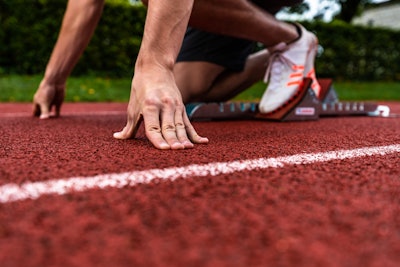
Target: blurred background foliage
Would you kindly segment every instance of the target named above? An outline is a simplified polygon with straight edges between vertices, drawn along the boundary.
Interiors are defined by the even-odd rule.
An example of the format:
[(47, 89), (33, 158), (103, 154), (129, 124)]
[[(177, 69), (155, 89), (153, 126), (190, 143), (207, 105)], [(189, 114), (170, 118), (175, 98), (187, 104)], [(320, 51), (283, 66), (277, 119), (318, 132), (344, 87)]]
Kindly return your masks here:
[[(321, 53), (316, 62), (317, 73), (321, 77), (331, 77), (338, 80), (383, 81), (400, 81), (400, 62), (399, 58), (400, 44), (400, 32), (394, 30), (354, 26), (342, 20), (337, 19), (327, 22), (317, 19), (301, 22), (307, 28), (317, 34), (321, 47)], [(0, 0), (0, 75), (18, 74), (29, 75), (43, 73), (59, 31), (67, 0)], [(100, 23), (89, 45), (72, 74), (74, 76), (89, 75), (111, 77), (131, 77), (133, 73), (133, 68), (141, 41), (146, 13), (146, 8), (136, 1), (118, 0), (107, 0)]]
[[(68, 0), (0, 0), (0, 74), (32, 74), (43, 73), (45, 67), (57, 38), (66, 6)], [(146, 12), (145, 8), (141, 5), (131, 5), (126, 1), (120, 0), (107, 1), (100, 22), (90, 43), (72, 74), (77, 75), (97, 74), (115, 77), (126, 76), (132, 76), (134, 63), (141, 43)]]
[(338, 80), (358, 80), (369, 81), (373, 80), (380, 81), (396, 81), (400, 80), (400, 31), (391, 30), (358, 26), (354, 26), (339, 20), (335, 20), (329, 23), (318, 21), (301, 23), (307, 28), (317, 34), (322, 49), (321, 54), (317, 59), (316, 64), (317, 72), (320, 77), (332, 77)]

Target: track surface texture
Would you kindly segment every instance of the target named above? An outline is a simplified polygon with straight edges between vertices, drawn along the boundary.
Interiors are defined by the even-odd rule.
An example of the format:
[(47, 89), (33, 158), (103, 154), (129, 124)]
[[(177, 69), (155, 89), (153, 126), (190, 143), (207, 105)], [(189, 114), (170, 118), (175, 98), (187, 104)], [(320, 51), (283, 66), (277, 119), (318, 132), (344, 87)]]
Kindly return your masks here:
[[(317, 121), (285, 123), (262, 121), (195, 122), (194, 126), (200, 134), (210, 139), (209, 145), (196, 145), (194, 149), (178, 151), (161, 151), (154, 149), (145, 137), (142, 128), (137, 139), (121, 141), (113, 139), (112, 133), (122, 129), (126, 121), (125, 104), (66, 104), (62, 107), (63, 116), (57, 119), (41, 120), (30, 116), (30, 104), (0, 104), (0, 267), (27, 266), (205, 266), (217, 267), (278, 266), (336, 266), (341, 267), (400, 266), (400, 118), (350, 117), (323, 118)], [(387, 103), (393, 112), (400, 113), (400, 103)]]

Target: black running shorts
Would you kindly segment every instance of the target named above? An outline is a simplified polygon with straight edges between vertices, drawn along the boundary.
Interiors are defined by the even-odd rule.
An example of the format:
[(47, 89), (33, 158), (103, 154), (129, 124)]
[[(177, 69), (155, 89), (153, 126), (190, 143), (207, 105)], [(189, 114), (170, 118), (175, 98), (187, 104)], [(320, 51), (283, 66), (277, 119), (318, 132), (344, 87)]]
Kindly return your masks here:
[(179, 55), (178, 54), (177, 62), (200, 61), (213, 63), (224, 67), (227, 69), (234, 71), (242, 71), (247, 57), (254, 51), (255, 43), (251, 41), (222, 35), (219, 35), (195, 29), (189, 27), (186, 32)]
[[(177, 58), (177, 62), (200, 61), (213, 63), (222, 66), (227, 69), (233, 71), (242, 71), (247, 58), (255, 50), (256, 44), (255, 42), (248, 40), (210, 33), (189, 27), (186, 32), (180, 52)], [(302, 0), (271, 0), (267, 1), (263, 0), (253, 0), (252, 2), (273, 14), (275, 14), (281, 7), (293, 5), (302, 2)]]

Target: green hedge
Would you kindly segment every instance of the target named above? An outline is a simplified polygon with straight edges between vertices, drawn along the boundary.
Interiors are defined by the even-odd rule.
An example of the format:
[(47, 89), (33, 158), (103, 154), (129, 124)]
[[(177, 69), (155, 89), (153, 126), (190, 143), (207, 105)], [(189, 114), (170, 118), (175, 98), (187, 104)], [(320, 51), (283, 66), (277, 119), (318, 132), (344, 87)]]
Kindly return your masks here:
[[(317, 58), (316, 65), (318, 76), (346, 80), (400, 80), (400, 32), (382, 29), (375, 29), (364, 27), (357, 27), (338, 22), (329, 23), (317, 22), (302, 22), (309, 29), (317, 33), (320, 43), (324, 50), (323, 54)], [(0, 74), (32, 74), (43, 73), (46, 64), (57, 37), (67, 0), (0, 0)], [(73, 75), (88, 75), (86, 74), (113, 76), (131, 76), (141, 40), (146, 12), (144, 6), (132, 6), (128, 4), (114, 4), (106, 3), (102, 18), (92, 40), (80, 61), (74, 70)]]
[(400, 31), (356, 26), (352, 26), (339, 21), (336, 21), (328, 24), (319, 22), (307, 23), (303, 23), (308, 29), (316, 33), (319, 39), (320, 44), (323, 48), (323, 52), (321, 56), (317, 58), (316, 67), (319, 76), (332, 77), (345, 80), (372, 80), (393, 81), (400, 80)]
[[(0, 0), (0, 73), (32, 74), (43, 73), (45, 67), (57, 38), (66, 6), (68, 0)], [(140, 46), (146, 12), (143, 6), (132, 6), (128, 4), (114, 4), (106, 3), (99, 25), (88, 47), (74, 70), (73, 75), (98, 74), (113, 76), (132, 76), (134, 63)]]

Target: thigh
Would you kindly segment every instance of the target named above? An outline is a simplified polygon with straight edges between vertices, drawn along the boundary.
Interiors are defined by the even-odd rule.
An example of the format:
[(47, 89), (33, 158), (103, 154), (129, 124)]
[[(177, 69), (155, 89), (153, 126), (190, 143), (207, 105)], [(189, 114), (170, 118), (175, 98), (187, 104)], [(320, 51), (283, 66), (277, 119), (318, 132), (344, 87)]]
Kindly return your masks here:
[(247, 58), (254, 50), (255, 46), (255, 42), (247, 40), (221, 35), (211, 33), (199, 30), (189, 27), (185, 35), (180, 52), (177, 58), (177, 63), (175, 64), (174, 71), (176, 82), (182, 94), (184, 101), (200, 97), (211, 89), (214, 82), (222, 73), (231, 72), (242, 72)]
[(177, 85), (182, 95), (184, 102), (187, 102), (193, 98), (207, 93), (211, 88), (215, 80), (224, 72), (225, 72), (226, 68), (220, 65), (208, 62), (202, 61), (190, 61), (188, 62), (179, 62), (175, 64), (174, 69), (174, 74)]
[(206, 62), (221, 66), (231, 71), (242, 71), (246, 60), (249, 54), (253, 53), (255, 46), (255, 42), (247, 40), (208, 32), (199, 30), (189, 27), (185, 35), (177, 60), (177, 62)]

